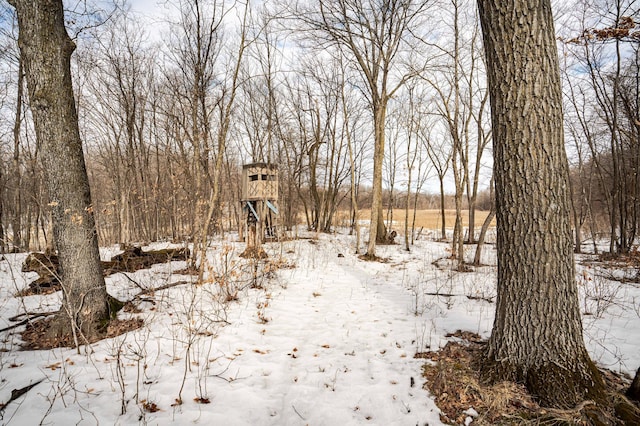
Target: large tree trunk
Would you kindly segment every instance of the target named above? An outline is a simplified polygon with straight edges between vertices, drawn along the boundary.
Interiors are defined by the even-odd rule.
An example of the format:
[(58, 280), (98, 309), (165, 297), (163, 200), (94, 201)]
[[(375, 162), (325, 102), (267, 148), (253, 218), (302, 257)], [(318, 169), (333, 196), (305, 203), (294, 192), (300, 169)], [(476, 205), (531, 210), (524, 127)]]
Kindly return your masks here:
[(587, 353), (584, 345), (573, 259), (573, 243), (569, 218), (568, 167), (564, 146), (562, 120), (562, 98), (550, 0), (478, 0), (486, 54), (494, 139), (494, 167), (497, 213), (498, 287), (495, 322), (488, 344), (482, 375), (490, 381), (510, 380), (524, 383), (532, 394), (545, 406), (572, 407), (585, 398), (601, 402), (604, 398), (602, 378)]
[(101, 267), (87, 175), (84, 160), (72, 87), (70, 68), (70, 58), (75, 46), (67, 34), (64, 24), (62, 0), (10, 0), (11, 4), (16, 8), (20, 32), (19, 43), (22, 58), (24, 62), (27, 82), (37, 139), (40, 146), (46, 184), (51, 203), (54, 226), (54, 235), (62, 269), (63, 302), (58, 323), (64, 325), (55, 332), (74, 334), (79, 344), (96, 336), (108, 317), (107, 293)]
[(626, 396), (635, 401), (640, 401), (640, 367), (636, 372), (635, 376), (629, 388), (626, 392)]

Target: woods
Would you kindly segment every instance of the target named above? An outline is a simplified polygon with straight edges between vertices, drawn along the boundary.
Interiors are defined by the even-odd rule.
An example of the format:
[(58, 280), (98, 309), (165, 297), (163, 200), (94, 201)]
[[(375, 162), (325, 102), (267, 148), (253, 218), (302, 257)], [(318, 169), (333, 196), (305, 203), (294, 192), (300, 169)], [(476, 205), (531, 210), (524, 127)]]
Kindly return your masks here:
[[(273, 240), (296, 240), (299, 230), (330, 234), (345, 228), (356, 235), (349, 248), (364, 260), (378, 261), (377, 246), (391, 244), (399, 233), (403, 249), (410, 253), (420, 234), (415, 223), (418, 210), (439, 210), (438, 239), (447, 243), (452, 272), (465, 273), (479, 267), (486, 234), (496, 216), (497, 290), (494, 325), (479, 370), (485, 383), (508, 381), (522, 383), (542, 406), (569, 409), (589, 399), (596, 405), (608, 405), (604, 382), (585, 347), (574, 256), (588, 247), (597, 255), (605, 242), (611, 256), (628, 256), (637, 251), (639, 195), (640, 78), (638, 8), (634, 1), (576, 2), (566, 9), (547, 0), (457, 0), (439, 1), (345, 0), (249, 2), (218, 0), (178, 0), (165, 3), (165, 27), (156, 34), (145, 29), (129, 2), (66, 4), (59, 0), (9, 0), (1, 6), (0, 162), (0, 251), (7, 254), (38, 250), (57, 254), (63, 302), (50, 334), (72, 334), (77, 345), (94, 341), (112, 316), (98, 247), (166, 241), (182, 245), (200, 285), (217, 273), (206, 262), (212, 240), (234, 236), (251, 214), (242, 203), (242, 165), (259, 164), (278, 171), (278, 206), (269, 206), (277, 219), (267, 227)], [(455, 209), (455, 221), (447, 224), (445, 209)], [(472, 243), (477, 251), (472, 262), (467, 254)], [(480, 209), (488, 218), (478, 230)]]
[[(219, 200), (209, 233), (237, 229), (240, 218), (238, 181), (242, 163), (269, 161), (280, 166), (283, 230), (303, 221), (307, 228), (327, 232), (339, 225), (340, 212), (366, 209), (376, 216), (378, 241), (387, 241), (387, 232), (403, 230), (393, 224), (393, 209), (408, 211), (436, 207), (423, 193), (439, 194), (443, 222), (447, 196), (449, 161), (446, 151), (451, 144), (450, 121), (445, 111), (455, 106), (447, 77), (451, 57), (442, 55), (442, 48), (422, 43), (419, 35), (407, 36), (413, 26), (433, 31), (424, 21), (430, 4), (417, 3), (388, 11), (389, 16), (377, 16), (375, 1), (365, 8), (349, 3), (354, 10), (369, 10), (371, 23), (378, 20), (397, 35), (369, 58), (359, 57), (368, 36), (358, 41), (356, 28), (349, 48), (322, 21), (322, 11), (288, 11), (294, 16), (315, 17), (313, 22), (299, 20), (295, 31), (286, 29), (288, 20), (274, 18), (279, 6), (245, 8), (221, 2), (182, 2), (171, 5), (170, 35), (160, 42), (135, 24), (134, 13), (124, 5), (79, 19), (75, 31), (83, 32), (73, 64), (80, 127), (86, 147), (88, 173), (93, 190), (94, 211), (100, 244), (164, 240), (193, 240), (201, 231), (213, 190), (220, 187)], [(11, 238), (3, 239), (8, 249), (43, 249), (51, 245), (48, 199), (42, 190), (38, 147), (32, 134), (28, 103), (11, 90), (4, 105), (16, 119), (11, 122), (12, 145), (2, 145), (14, 165), (3, 173), (4, 230), (11, 223)], [(478, 190), (490, 174), (490, 160), (481, 160), (487, 148), (488, 123), (478, 108), (487, 91), (475, 85), (482, 67), (477, 65), (478, 31), (472, 45), (473, 65), (470, 73), (458, 63), (458, 93), (464, 79), (470, 86), (464, 124), (457, 125), (466, 142), (457, 148), (459, 187), (458, 218), (467, 204), (473, 218)], [(23, 76), (11, 40), (18, 30), (6, 28), (8, 79)], [(415, 105), (411, 127), (403, 123), (402, 100), (412, 98)], [(440, 171), (441, 187), (425, 183), (435, 167)], [(457, 19), (470, 22), (469, 4), (460, 6)], [(393, 127), (398, 131), (393, 146), (385, 146), (384, 139)], [(436, 86), (443, 94), (436, 102), (424, 102)], [(439, 70), (442, 82), (430, 77), (429, 67)], [(290, 50), (304, 53), (294, 61), (288, 57)], [(466, 43), (460, 42), (458, 57), (465, 55)], [(104, 22), (94, 22), (100, 14), (110, 17)], [(404, 142), (410, 137), (416, 140), (412, 147)], [(225, 184), (214, 184), (216, 173)], [(472, 194), (463, 205), (464, 191)], [(386, 160), (396, 157), (394, 169)], [(484, 133), (478, 146), (477, 130)], [(372, 159), (378, 145), (378, 161)]]

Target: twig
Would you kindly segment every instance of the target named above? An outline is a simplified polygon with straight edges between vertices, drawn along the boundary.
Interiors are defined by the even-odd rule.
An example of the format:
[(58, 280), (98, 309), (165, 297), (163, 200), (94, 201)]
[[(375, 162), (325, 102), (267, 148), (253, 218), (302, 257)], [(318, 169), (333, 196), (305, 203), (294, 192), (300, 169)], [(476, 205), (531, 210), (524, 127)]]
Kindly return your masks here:
[(297, 410), (295, 406), (292, 403), (292, 407), (295, 413), (304, 421), (306, 421), (306, 418), (301, 415)]
[(594, 401), (590, 400), (583, 401), (572, 409), (558, 409), (548, 408), (547, 411), (553, 414), (560, 415), (572, 415), (581, 412), (586, 406), (593, 405), (598, 405)]
[(137, 294), (130, 300), (127, 302), (132, 302), (136, 300), (139, 300), (142, 296), (151, 294), (157, 291), (161, 291), (181, 285), (188, 284), (192, 283), (188, 281), (179, 281), (177, 282), (171, 283), (160, 286), (159, 287), (143, 289), (140, 293)]
[(142, 286), (136, 281), (129, 277), (125, 272), (121, 272), (121, 274), (131, 282), (137, 287), (141, 290), (144, 291), (149, 290), (147, 289), (146, 289)]

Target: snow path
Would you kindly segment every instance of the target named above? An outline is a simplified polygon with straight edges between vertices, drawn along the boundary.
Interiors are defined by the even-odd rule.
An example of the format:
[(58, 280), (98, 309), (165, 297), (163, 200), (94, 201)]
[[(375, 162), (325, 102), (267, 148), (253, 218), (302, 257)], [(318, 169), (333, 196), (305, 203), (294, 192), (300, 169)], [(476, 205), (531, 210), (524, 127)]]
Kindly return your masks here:
[[(311, 263), (299, 269), (285, 271), (287, 286), (272, 293), (262, 315), (269, 320), (263, 325), (245, 311), (222, 330), (215, 344), (238, 354), (224, 374), (234, 378), (226, 389), (216, 393), (213, 404), (222, 407), (246, 407), (229, 423), (228, 412), (220, 413), (215, 419), (231, 424), (304, 425), (370, 424), (381, 425), (408, 425), (439, 424), (437, 409), (421, 386), (423, 382), (420, 376), (422, 360), (414, 360), (417, 318), (410, 315), (411, 300), (407, 291), (378, 277), (375, 272), (378, 265), (360, 261), (351, 256), (327, 255), (325, 250), (319, 247), (324, 241), (298, 243), (298, 260)], [(240, 335), (244, 340), (242, 346), (234, 349)], [(255, 403), (265, 397), (264, 405)]]
[[(167, 424), (242, 425), (385, 425), (441, 425), (438, 409), (422, 385), (421, 370), (424, 360), (412, 358), (423, 342), (425, 317), (413, 315), (415, 298), (405, 286), (402, 269), (388, 263), (365, 262), (355, 257), (349, 238), (319, 237), (265, 245), (273, 262), (281, 258), (296, 267), (279, 269), (257, 289), (242, 288), (237, 299), (223, 306), (217, 302), (218, 284), (177, 286), (156, 294), (150, 302), (143, 303), (141, 314), (123, 314), (144, 317), (145, 327), (92, 345), (88, 354), (65, 348), (43, 351), (17, 351), (19, 333), (5, 342), (5, 352), (0, 351), (0, 402), (8, 400), (12, 390), (45, 379), (0, 415), (0, 424), (68, 424), (91, 425)], [(27, 284), (34, 274), (16, 275), (24, 256), (14, 256), (0, 268), (3, 283), (2, 321), (23, 310), (55, 310), (61, 294), (15, 298), (12, 293)], [(128, 274), (128, 279), (118, 273), (107, 280), (108, 292), (125, 301), (140, 291), (137, 286), (152, 287), (186, 279), (171, 272), (185, 267), (179, 261)], [(233, 264), (245, 245), (229, 241), (217, 243), (208, 253), (213, 273)], [(222, 316), (229, 322), (223, 327), (216, 322)]]

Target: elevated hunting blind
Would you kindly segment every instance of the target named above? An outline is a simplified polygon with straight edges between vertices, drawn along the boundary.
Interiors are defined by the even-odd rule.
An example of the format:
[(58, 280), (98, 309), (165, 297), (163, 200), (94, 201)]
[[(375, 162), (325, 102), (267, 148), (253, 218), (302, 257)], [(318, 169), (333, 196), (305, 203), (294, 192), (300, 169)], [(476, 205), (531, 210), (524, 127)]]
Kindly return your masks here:
[(278, 170), (276, 165), (264, 163), (252, 163), (243, 166), (242, 179), (242, 197), (241, 201), (243, 214), (245, 221), (241, 225), (240, 233), (241, 237), (246, 230), (247, 249), (255, 249), (261, 246), (265, 238), (276, 236), (275, 217), (278, 213), (277, 205), (278, 195)]

